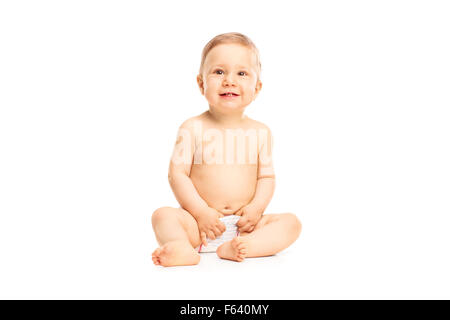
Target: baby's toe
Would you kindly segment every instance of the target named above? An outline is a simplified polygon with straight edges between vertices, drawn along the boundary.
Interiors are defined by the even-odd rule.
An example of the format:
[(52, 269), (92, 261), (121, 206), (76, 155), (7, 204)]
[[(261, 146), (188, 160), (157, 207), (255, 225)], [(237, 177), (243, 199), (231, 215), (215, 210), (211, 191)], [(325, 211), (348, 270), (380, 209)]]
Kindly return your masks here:
[(160, 260), (161, 248), (157, 248), (152, 254), (152, 260), (155, 265), (159, 265), (161, 263)]
[(232, 239), (231, 243), (234, 249), (239, 250), (240, 247), (242, 247), (242, 244), (241, 237), (236, 237)]
[(247, 243), (243, 237), (239, 237), (239, 236), (233, 239), (233, 245), (235, 249), (239, 250), (239, 251), (247, 248)]
[(158, 257), (160, 255), (161, 249), (162, 248), (157, 248), (157, 249), (153, 251), (152, 255), (152, 259), (154, 257)]
[(153, 258), (152, 259), (154, 264), (156, 265), (160, 265), (161, 264), (159, 258), (155, 258), (157, 257)]
[(238, 256), (242, 258), (245, 258), (247, 255), (247, 250), (245, 249), (240, 249), (238, 252)]
[(239, 252), (236, 256), (236, 260), (239, 262), (241, 262), (245, 259), (245, 255), (240, 253)]

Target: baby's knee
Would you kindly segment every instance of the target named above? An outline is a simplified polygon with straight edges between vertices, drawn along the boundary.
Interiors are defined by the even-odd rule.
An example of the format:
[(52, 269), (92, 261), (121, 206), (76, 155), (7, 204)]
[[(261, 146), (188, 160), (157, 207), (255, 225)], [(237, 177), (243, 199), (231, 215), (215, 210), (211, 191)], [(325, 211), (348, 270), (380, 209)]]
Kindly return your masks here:
[(168, 216), (173, 209), (174, 208), (168, 207), (161, 207), (154, 211), (152, 215), (152, 223), (153, 225), (157, 224), (163, 220), (166, 220)]
[(284, 213), (284, 218), (286, 221), (289, 229), (292, 234), (295, 235), (296, 239), (300, 234), (302, 229), (302, 225), (300, 221), (296, 215), (292, 213), (286, 213), (285, 215)]

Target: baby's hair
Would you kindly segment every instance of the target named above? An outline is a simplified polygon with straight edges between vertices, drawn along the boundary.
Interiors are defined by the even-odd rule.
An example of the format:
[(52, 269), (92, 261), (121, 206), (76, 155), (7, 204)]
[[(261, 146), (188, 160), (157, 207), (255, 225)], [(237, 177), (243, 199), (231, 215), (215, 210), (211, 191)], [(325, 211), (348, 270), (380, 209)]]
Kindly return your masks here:
[(240, 44), (252, 50), (254, 54), (256, 59), (257, 75), (259, 81), (261, 70), (261, 65), (259, 51), (255, 45), (250, 38), (240, 33), (236, 32), (230, 32), (222, 34), (216, 36), (207, 43), (204, 48), (202, 52), (201, 62), (199, 72), (199, 74), (203, 74), (203, 69), (205, 60), (208, 53), (215, 47), (221, 44), (226, 44), (233, 43)]

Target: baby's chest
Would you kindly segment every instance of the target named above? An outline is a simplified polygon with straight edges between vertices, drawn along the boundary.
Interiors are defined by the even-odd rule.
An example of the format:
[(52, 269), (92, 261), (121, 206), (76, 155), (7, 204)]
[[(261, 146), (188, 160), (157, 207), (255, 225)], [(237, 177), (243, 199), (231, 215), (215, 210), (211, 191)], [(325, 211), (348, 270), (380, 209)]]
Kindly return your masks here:
[(195, 141), (194, 156), (194, 164), (219, 165), (227, 165), (231, 166), (235, 165), (239, 166), (246, 165), (256, 165), (258, 160), (258, 154), (260, 143), (256, 132), (235, 131), (232, 132), (213, 130), (211, 132), (203, 135), (202, 138), (196, 137)]

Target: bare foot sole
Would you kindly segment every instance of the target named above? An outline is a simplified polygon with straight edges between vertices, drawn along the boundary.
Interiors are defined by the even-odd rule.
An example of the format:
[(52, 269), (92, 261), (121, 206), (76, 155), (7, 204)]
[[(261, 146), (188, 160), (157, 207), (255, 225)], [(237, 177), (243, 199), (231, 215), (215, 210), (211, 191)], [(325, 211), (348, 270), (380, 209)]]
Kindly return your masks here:
[(156, 249), (152, 254), (152, 259), (154, 264), (164, 266), (166, 267), (171, 266), (194, 265), (198, 264), (200, 260), (200, 256), (187, 241), (172, 241), (165, 244), (161, 247)]
[(246, 238), (238, 236), (230, 241), (226, 242), (217, 248), (217, 255), (221, 258), (235, 261), (240, 262), (244, 260), (248, 253), (248, 241)]

